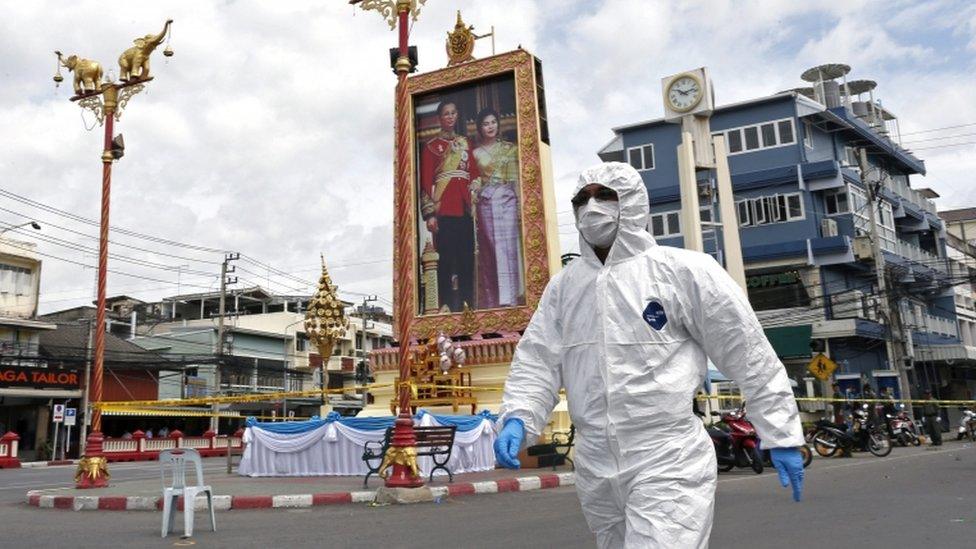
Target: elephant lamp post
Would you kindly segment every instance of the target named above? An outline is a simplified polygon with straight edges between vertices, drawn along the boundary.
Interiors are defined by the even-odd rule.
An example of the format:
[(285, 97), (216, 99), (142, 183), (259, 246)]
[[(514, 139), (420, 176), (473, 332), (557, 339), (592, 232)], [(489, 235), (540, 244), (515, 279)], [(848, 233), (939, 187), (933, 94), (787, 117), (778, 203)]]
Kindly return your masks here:
[[(399, 260), (396, 266), (402, 281), (396, 300), (395, 312), (397, 319), (399, 347), (399, 413), (394, 426), (390, 449), (403, 458), (393, 461), (393, 472), (386, 478), (385, 487), (390, 488), (410, 488), (423, 486), (423, 480), (416, 475), (416, 442), (410, 407), (411, 388), (409, 382), (411, 371), (410, 341), (411, 337), (411, 292), (413, 276), (412, 251), (409, 239), (401, 237), (396, 256)], [(350, 0), (350, 4), (357, 5), (364, 10), (376, 10), (386, 19), (392, 30), (398, 27), (399, 41), (398, 57), (394, 67), (397, 76), (396, 95), (396, 123), (395, 192), (408, 196), (410, 185), (410, 136), (409, 132), (410, 122), (408, 83), (407, 76), (412, 67), (409, 57), (409, 15), (416, 22), (421, 7), (427, 0)], [(402, 198), (396, 201), (397, 226), (405, 227), (409, 224), (411, 204), (409, 200)]]
[[(126, 82), (133, 80), (143, 80), (149, 78), (149, 62), (151, 54), (162, 42), (169, 31), (173, 20), (171, 19), (166, 21), (161, 32), (157, 34), (148, 34), (133, 41), (135, 45), (125, 50), (119, 57), (120, 75), (120, 80)], [(172, 55), (172, 51), (167, 48), (168, 56)]]
[[(87, 393), (89, 402), (93, 402), (90, 417), (91, 430), (85, 440), (83, 455), (78, 465), (79, 474), (75, 478), (77, 488), (92, 488), (107, 487), (109, 476), (103, 450), (103, 435), (101, 431), (101, 406), (104, 368), (106, 279), (107, 271), (110, 191), (112, 162), (122, 157), (123, 151), (121, 135), (113, 141), (114, 122), (120, 119), (123, 110), (131, 98), (144, 89), (145, 85), (153, 79), (149, 74), (148, 57), (169, 30), (172, 20), (168, 20), (159, 35), (148, 35), (135, 41), (141, 55), (132, 54), (128, 59), (139, 64), (125, 68), (127, 80), (120, 82), (103, 81), (102, 67), (96, 62), (73, 55), (65, 58), (58, 52), (59, 65), (75, 73), (74, 82), (75, 95), (70, 100), (83, 108), (93, 112), (99, 124), (104, 125), (104, 146), (101, 160), (103, 165), (97, 282), (97, 299), (96, 326), (94, 332), (94, 361)], [(59, 73), (54, 79), (56, 83), (62, 80)], [(127, 58), (131, 47), (120, 59)], [(86, 425), (90, 415), (86, 409)]]

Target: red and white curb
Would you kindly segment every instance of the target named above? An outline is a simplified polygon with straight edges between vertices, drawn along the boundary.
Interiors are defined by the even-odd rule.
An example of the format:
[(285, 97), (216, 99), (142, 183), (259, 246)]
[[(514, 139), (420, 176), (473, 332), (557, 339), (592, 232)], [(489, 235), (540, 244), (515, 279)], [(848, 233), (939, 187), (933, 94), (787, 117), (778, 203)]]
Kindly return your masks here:
[[(213, 496), (214, 510), (221, 511), (239, 509), (306, 508), (323, 505), (373, 502), (376, 497), (376, 490), (311, 494), (300, 494), (257, 496), (241, 496), (217, 495)], [(47, 495), (35, 490), (27, 492), (27, 503), (34, 507), (78, 511), (156, 511), (162, 509), (162, 498), (153, 496), (65, 496)], [(575, 485), (575, 475), (571, 472), (559, 473), (468, 483), (457, 483), (429, 488), (434, 499), (480, 494), (528, 491)], [(197, 497), (194, 502), (195, 511), (206, 511), (206, 497)], [(183, 510), (183, 498), (178, 503), (178, 510)]]
[(23, 468), (40, 468), (52, 466), (57, 466), (76, 465), (80, 460), (75, 459), (71, 460), (61, 460), (43, 461), (25, 462), (21, 462), (20, 466)]

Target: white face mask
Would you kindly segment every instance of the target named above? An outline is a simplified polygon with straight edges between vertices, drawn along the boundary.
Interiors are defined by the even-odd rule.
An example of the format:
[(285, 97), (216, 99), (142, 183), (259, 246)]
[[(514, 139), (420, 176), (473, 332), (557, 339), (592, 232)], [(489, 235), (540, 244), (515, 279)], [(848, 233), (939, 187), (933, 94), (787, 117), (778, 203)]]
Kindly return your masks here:
[(599, 200), (592, 198), (584, 205), (579, 207), (577, 211), (577, 227), (586, 242), (592, 246), (600, 248), (609, 248), (613, 243), (617, 235), (619, 223), (619, 201)]

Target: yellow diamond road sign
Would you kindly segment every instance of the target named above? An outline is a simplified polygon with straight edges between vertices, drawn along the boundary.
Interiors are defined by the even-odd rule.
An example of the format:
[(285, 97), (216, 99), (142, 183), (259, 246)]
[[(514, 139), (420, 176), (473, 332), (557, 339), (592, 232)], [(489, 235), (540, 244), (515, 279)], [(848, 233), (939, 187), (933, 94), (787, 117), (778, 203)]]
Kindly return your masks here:
[(808, 369), (814, 376), (823, 381), (827, 381), (837, 367), (837, 364), (822, 353), (818, 353), (811, 361), (808, 366)]

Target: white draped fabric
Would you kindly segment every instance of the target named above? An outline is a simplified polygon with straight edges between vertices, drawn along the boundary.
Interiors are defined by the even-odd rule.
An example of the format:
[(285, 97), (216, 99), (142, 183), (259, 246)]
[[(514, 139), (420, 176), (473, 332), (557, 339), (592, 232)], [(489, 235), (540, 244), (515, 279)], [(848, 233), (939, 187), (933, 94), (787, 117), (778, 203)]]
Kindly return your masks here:
[[(246, 428), (244, 435), (245, 450), (238, 470), (239, 475), (255, 477), (345, 475), (353, 476), (366, 474), (368, 470), (362, 459), (364, 444), (368, 441), (382, 441), (386, 430), (359, 430), (334, 421), (316, 429), (296, 434), (281, 434), (254, 427)], [(485, 418), (478, 427), (465, 432), (457, 431), (448, 467), (454, 474), (494, 469), (495, 464), (492, 446), (496, 437), (493, 423)], [(431, 458), (423, 457), (417, 461), (423, 475), (428, 476), (433, 465)], [(442, 425), (431, 415), (422, 415), (417, 424), (421, 426), (433, 426)], [(443, 470), (438, 470), (435, 474), (444, 474)]]

